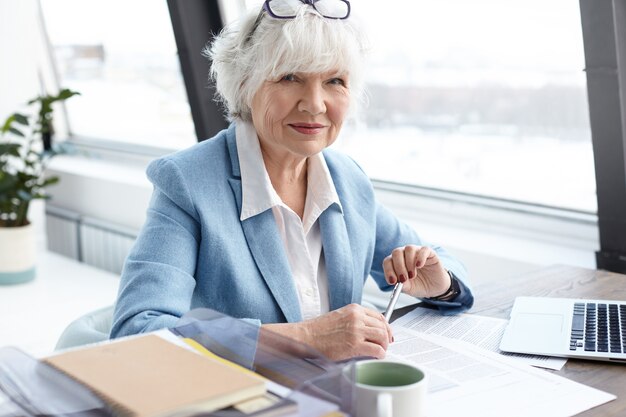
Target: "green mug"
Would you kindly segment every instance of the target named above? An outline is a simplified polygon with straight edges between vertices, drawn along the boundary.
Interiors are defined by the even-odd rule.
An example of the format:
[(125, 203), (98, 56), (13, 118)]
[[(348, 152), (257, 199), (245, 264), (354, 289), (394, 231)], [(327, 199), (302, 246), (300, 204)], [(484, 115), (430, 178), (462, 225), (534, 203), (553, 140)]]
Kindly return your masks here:
[(356, 417), (420, 417), (424, 415), (424, 408), (427, 384), (427, 377), (423, 370), (409, 363), (389, 360), (365, 360), (354, 363), (346, 370), (349, 378), (353, 383), (352, 414)]

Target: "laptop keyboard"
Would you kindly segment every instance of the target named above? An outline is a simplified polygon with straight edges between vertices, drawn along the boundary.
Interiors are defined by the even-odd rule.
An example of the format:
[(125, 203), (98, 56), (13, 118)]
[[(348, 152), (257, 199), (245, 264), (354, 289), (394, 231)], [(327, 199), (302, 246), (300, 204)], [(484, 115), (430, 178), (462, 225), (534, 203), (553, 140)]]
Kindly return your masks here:
[(570, 350), (574, 351), (581, 348), (589, 352), (626, 353), (626, 304), (606, 303), (579, 302), (574, 304), (573, 311), (573, 317), (570, 341)]

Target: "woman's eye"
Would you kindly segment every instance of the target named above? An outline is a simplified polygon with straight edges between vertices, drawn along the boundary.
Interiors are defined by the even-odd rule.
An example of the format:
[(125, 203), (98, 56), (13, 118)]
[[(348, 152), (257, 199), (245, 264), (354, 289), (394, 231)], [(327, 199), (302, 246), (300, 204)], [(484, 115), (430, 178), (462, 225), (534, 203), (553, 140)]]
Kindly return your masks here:
[(329, 84), (344, 86), (346, 86), (346, 82), (341, 78), (333, 78), (329, 80)]
[(285, 74), (281, 79), (281, 81), (295, 81), (296, 79), (295, 75), (293, 74)]

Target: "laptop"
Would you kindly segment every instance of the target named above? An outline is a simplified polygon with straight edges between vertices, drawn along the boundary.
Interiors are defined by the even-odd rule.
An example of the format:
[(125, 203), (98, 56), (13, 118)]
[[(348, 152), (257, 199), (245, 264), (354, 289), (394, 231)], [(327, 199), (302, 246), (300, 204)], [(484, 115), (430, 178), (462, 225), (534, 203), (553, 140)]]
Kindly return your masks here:
[(626, 301), (554, 298), (548, 297), (516, 297), (509, 320), (500, 344), (501, 351), (510, 352), (574, 358), (621, 362), (626, 363)]

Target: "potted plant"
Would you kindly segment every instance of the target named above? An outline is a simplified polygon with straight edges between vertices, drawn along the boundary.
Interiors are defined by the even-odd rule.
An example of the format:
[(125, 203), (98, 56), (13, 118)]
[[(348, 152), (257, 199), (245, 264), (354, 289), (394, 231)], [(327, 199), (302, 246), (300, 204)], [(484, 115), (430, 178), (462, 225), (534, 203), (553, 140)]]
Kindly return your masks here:
[(46, 187), (58, 182), (58, 177), (45, 176), (45, 169), (50, 158), (61, 152), (63, 148), (52, 144), (53, 130), (53, 103), (63, 101), (79, 93), (64, 88), (56, 95), (41, 95), (29, 101), (28, 105), (38, 107), (35, 114), (14, 113), (8, 117), (0, 129), (0, 284), (11, 284), (31, 281), (35, 275), (35, 237), (33, 229), (28, 218), (28, 211), (31, 201), (38, 199), (47, 199)]

